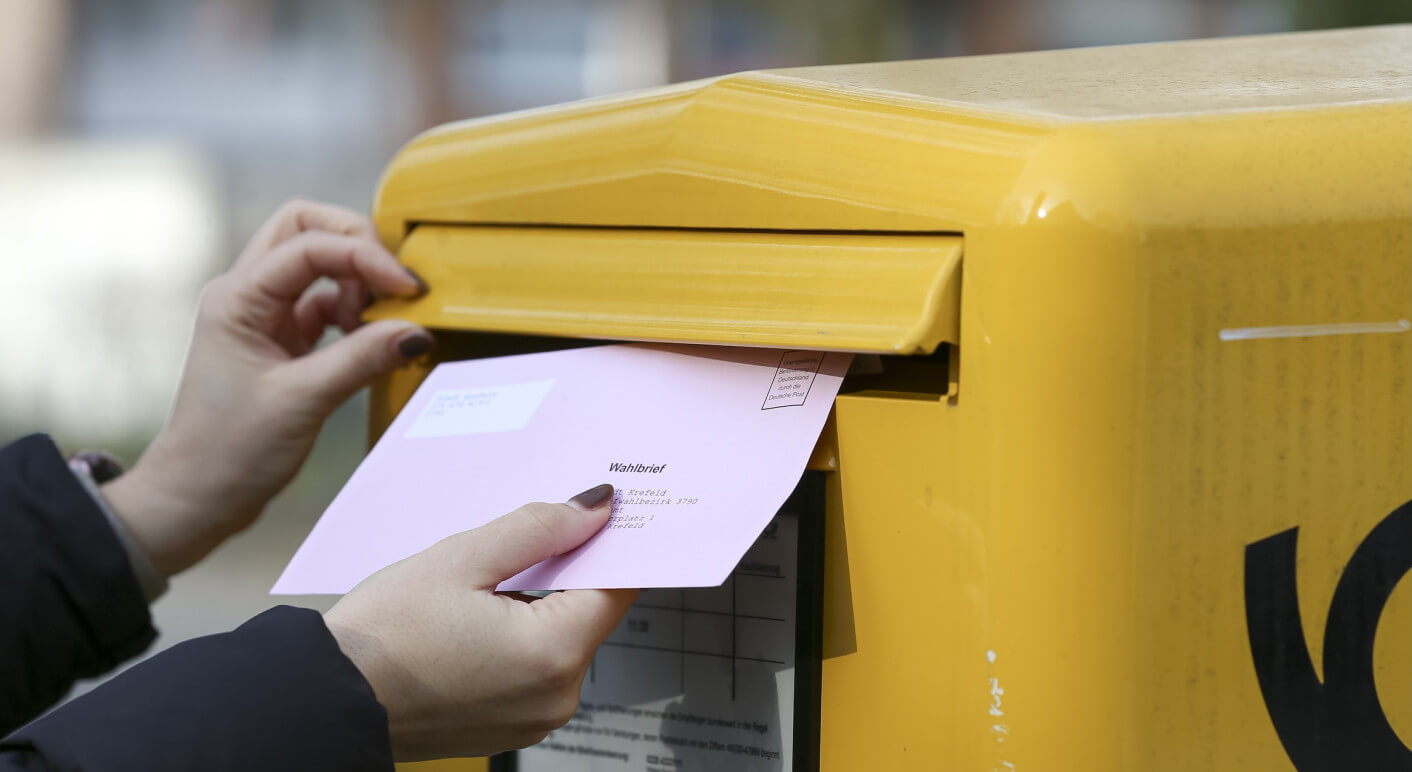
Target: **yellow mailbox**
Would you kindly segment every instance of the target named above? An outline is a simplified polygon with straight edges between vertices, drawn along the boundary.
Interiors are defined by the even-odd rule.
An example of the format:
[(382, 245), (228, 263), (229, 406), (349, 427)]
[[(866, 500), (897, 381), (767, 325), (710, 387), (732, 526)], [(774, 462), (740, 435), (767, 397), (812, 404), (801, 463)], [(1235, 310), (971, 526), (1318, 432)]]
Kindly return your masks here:
[[(811, 465), (823, 477), (822, 535), (823, 619), (816, 706), (796, 714), (794, 764), (830, 770), (1316, 770), (1412, 768), (1412, 511), (1397, 509), (1412, 493), (1412, 26), (1036, 53), (754, 72), (440, 127), (413, 140), (389, 166), (373, 210), (383, 240), (432, 287), (422, 299), (379, 302), (368, 316), (413, 319), (437, 332), (441, 358), (488, 356), (613, 339), (859, 351), (868, 367), (847, 381)], [(373, 392), (371, 426), (376, 436), (434, 362), (389, 376)], [(692, 769), (670, 753), (601, 769)]]

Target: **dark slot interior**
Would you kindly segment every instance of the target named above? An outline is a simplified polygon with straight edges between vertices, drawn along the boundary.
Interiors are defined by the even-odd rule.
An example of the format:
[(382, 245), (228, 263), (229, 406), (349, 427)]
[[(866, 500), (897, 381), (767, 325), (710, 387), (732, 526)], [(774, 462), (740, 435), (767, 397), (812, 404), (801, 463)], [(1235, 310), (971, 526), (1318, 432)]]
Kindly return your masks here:
[[(952, 395), (955, 381), (953, 346), (943, 342), (931, 355), (913, 356), (858, 354), (840, 392), (850, 394), (866, 392), (901, 398), (936, 400)], [(457, 331), (436, 330), (438, 349), (437, 358), (442, 361), (450, 361), (560, 350), (616, 343), (620, 341)]]

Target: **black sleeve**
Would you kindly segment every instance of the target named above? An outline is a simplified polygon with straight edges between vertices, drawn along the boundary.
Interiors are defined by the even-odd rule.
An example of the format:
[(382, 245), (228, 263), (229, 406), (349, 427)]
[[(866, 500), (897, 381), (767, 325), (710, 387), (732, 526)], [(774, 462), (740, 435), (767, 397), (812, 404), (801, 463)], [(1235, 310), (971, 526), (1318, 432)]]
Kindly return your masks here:
[(98, 675), (144, 650), (155, 637), (147, 605), (122, 546), (104, 516), (48, 437), (34, 434), (0, 449), (0, 737), (11, 731), (59, 700), (76, 679)]
[(392, 770), (386, 714), (362, 675), (341, 651), (317, 612), (280, 606), (252, 619), (234, 632), (187, 641), (129, 669), (98, 689), (67, 704), (0, 743), (0, 770), (204, 770), (291, 770)]

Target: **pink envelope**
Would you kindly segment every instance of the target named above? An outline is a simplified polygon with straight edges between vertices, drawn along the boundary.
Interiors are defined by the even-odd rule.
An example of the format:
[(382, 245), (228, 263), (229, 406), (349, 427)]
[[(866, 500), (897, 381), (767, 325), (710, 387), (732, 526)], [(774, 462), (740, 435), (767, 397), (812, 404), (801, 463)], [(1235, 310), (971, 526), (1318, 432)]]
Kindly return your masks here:
[(849, 354), (750, 348), (634, 344), (614, 345), (441, 364), (431, 373), (323, 515), (274, 586), (273, 594), (342, 594), (380, 568), (425, 549), (446, 536), (479, 526), (530, 501), (562, 501), (601, 482), (617, 488), (610, 525), (576, 551), (544, 562), (501, 584), (500, 590), (713, 586), (721, 584), (792, 491), (818, 438), (851, 359)]

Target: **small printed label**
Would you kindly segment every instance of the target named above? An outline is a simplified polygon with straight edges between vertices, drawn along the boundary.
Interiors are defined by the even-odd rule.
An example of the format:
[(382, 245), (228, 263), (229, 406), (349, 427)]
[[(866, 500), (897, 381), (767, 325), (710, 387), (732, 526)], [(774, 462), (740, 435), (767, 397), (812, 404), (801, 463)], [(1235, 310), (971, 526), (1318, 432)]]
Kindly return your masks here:
[(762, 407), (762, 410), (783, 407), (803, 405), (813, 384), (824, 357), (824, 353), (809, 351), (788, 351), (783, 354)]
[(491, 433), (518, 430), (525, 427), (555, 383), (553, 379), (522, 383), (464, 389), (450, 389), (436, 391), (406, 433), (404, 438), (415, 439)]

